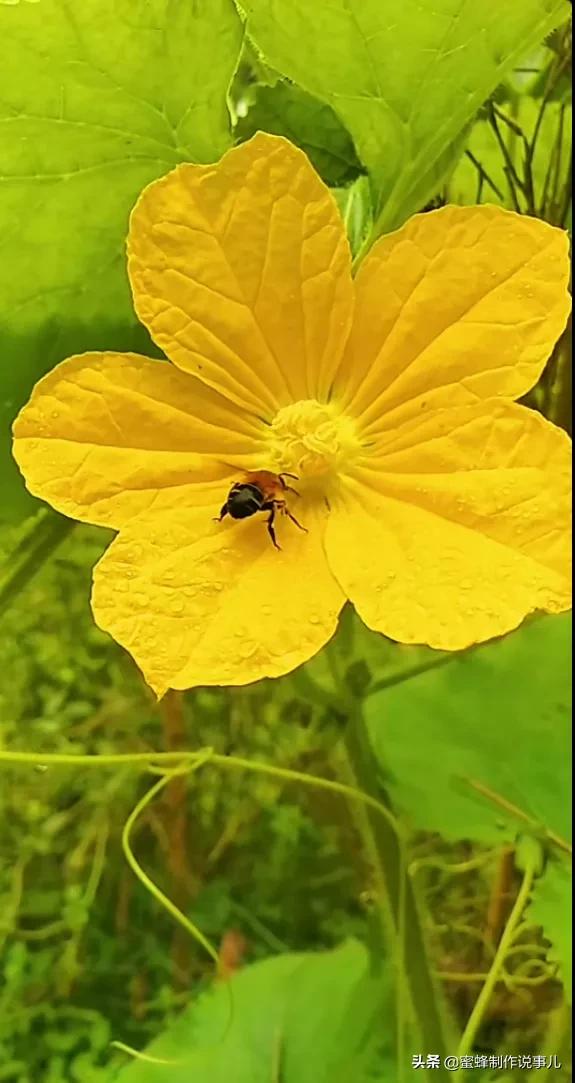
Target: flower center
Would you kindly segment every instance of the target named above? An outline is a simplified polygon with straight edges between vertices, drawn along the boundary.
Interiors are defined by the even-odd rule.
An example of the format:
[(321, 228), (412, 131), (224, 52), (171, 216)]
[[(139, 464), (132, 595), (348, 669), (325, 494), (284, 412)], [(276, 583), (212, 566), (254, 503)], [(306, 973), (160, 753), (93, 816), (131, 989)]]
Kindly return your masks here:
[(297, 402), (281, 408), (271, 424), (268, 437), (268, 448), (273, 467), (278, 473), (283, 471), (295, 474), (303, 480), (337, 475), (343, 466), (360, 453), (361, 446), (353, 420), (345, 415), (333, 404), (324, 404), (312, 399)]

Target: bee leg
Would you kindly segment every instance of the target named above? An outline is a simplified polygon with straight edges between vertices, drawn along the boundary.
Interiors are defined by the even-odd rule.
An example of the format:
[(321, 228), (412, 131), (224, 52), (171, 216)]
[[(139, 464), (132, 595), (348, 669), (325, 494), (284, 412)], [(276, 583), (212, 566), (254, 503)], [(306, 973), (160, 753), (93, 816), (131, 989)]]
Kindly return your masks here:
[(221, 509), (218, 517), (214, 517), (213, 521), (217, 522), (221, 522), (223, 519), (228, 513), (227, 504), (225, 504)]
[(292, 487), (288, 485), (284, 479), (289, 478), (295, 480), (299, 480), (299, 476), (285, 472), (278, 475), (283, 490), (291, 492), (298, 496), (300, 495), (299, 492)]
[(285, 506), (284, 512), (297, 527), (304, 532), (308, 532), (307, 528), (306, 528), (301, 524), (298, 521), (289, 510)]
[(273, 525), (275, 516), (276, 508), (272, 505), (269, 516), (267, 520), (267, 529), (273, 544), (276, 549), (280, 550), (281, 548), (278, 544), (276, 538), (274, 527)]

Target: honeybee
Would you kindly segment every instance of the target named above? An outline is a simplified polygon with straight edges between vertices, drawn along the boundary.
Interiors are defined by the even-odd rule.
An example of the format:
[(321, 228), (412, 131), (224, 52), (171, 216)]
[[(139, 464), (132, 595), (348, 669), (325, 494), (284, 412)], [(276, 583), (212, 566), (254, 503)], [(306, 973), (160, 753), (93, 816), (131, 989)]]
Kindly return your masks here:
[(306, 528), (301, 525), (287, 507), (285, 495), (288, 491), (298, 495), (297, 491), (287, 484), (286, 478), (298, 480), (296, 475), (285, 473), (277, 474), (263, 470), (245, 474), (242, 480), (232, 485), (225, 503), (215, 521), (220, 522), (227, 515), (236, 520), (249, 517), (260, 511), (268, 511), (269, 515), (266, 522), (268, 532), (275, 548), (279, 550), (274, 528), (275, 513), (286, 515), (300, 530), (307, 532)]

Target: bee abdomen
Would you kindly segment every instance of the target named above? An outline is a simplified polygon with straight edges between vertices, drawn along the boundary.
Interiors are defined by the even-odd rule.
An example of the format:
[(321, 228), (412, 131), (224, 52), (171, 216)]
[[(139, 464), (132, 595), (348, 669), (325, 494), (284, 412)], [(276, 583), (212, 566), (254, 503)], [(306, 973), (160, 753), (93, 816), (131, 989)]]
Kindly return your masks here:
[(262, 506), (261, 502), (252, 497), (241, 501), (229, 501), (228, 510), (231, 517), (235, 519), (240, 519), (248, 517), (261, 510)]
[(242, 519), (250, 516), (261, 510), (265, 500), (264, 496), (259, 487), (254, 484), (248, 483), (240, 483), (232, 487), (228, 499), (227, 506), (230, 516), (234, 519)]

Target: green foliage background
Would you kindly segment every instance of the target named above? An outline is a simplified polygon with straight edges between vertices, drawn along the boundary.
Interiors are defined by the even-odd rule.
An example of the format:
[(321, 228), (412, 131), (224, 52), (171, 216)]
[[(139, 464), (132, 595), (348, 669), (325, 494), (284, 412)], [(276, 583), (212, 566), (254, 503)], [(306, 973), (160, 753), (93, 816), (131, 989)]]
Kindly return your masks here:
[[(476, 1050), (528, 1053), (544, 1049), (569, 1061), (570, 941), (568, 617), (537, 618), (506, 639), (456, 657), (395, 645), (367, 632), (346, 613), (334, 644), (292, 677), (240, 690), (198, 690), (157, 706), (127, 656), (93, 625), (88, 603), (91, 568), (109, 540), (105, 532), (73, 527), (28, 497), (9, 455), (9, 424), (37, 378), (65, 356), (87, 349), (155, 350), (133, 314), (124, 264), (124, 241), (129, 211), (142, 187), (180, 161), (209, 162), (259, 128), (286, 135), (303, 148), (337, 197), (355, 254), (412, 214), (436, 202), (497, 202), (571, 229), (571, 35), (567, 5), (556, 0), (390, 3), (379, 0), (247, 0), (237, 7), (229, 0), (0, 0), (0, 416), (2, 427), (0, 454), (0, 749), (35, 753), (36, 768), (0, 764), (0, 1079), (23, 1083), (96, 1083), (215, 1078), (238, 1083), (309, 1083), (408, 1079), (411, 1053), (424, 1052), (409, 1021), (410, 1045), (399, 1065), (392, 1046), (398, 997), (389, 945), (382, 947), (373, 902), (377, 887), (372, 855), (362, 850), (359, 812), (341, 797), (276, 778), (205, 767), (147, 809), (134, 838), (138, 859), (202, 931), (242, 966), (230, 984), (214, 985), (211, 963), (133, 877), (121, 854), (121, 827), (151, 780), (133, 769), (43, 765), (49, 753), (112, 754), (201, 746), (329, 778), (342, 778), (341, 741), (353, 701), (365, 711), (378, 788), (405, 826), (410, 864), (449, 1027), (463, 1028), (479, 989), (472, 976), (490, 964), (486, 927), (494, 902), (516, 897), (522, 865), (506, 860), (522, 835), (537, 842), (543, 856), (520, 934), (483, 1019)], [(564, 336), (529, 404), (570, 429), (570, 337)], [(148, 1053), (177, 1063), (131, 1062), (112, 1039), (141, 1050), (160, 1033)], [(489, 1069), (476, 1074), (485, 1083), (498, 1075)]]

